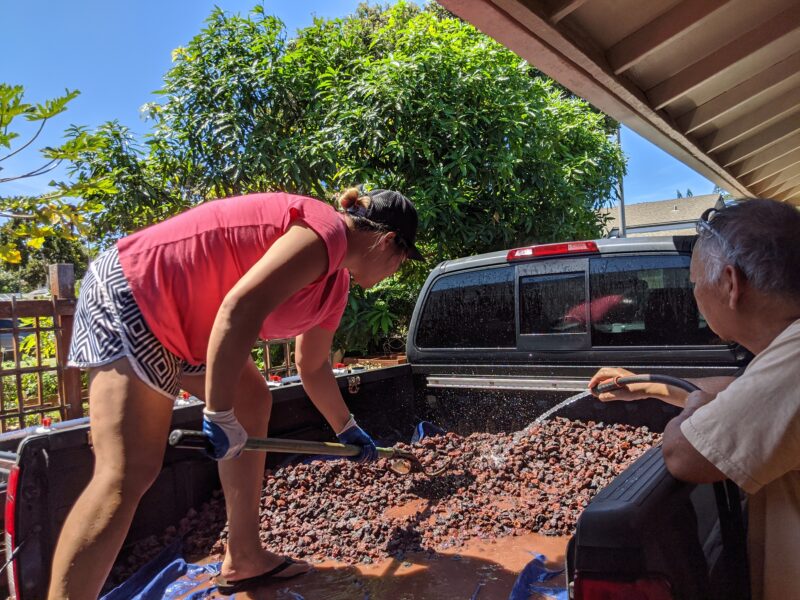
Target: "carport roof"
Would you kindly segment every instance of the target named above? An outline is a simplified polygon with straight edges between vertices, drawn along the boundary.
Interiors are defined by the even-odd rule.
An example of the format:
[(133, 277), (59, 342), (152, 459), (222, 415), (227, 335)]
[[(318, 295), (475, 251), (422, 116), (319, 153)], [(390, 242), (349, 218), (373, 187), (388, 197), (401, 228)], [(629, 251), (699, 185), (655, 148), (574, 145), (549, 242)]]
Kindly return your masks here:
[(796, 0), (438, 0), (444, 7), (477, 27), (580, 96), (736, 195), (770, 197), (800, 206), (800, 3)]

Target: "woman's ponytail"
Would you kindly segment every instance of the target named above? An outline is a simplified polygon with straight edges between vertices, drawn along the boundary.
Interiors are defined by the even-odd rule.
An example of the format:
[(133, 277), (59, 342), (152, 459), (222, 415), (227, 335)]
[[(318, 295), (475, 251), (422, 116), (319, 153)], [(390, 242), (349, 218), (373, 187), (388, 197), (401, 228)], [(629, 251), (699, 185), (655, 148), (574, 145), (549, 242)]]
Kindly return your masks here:
[(369, 204), (369, 197), (361, 196), (358, 188), (353, 187), (342, 192), (338, 199), (340, 207), (345, 211), (347, 211), (358, 203), (366, 208)]

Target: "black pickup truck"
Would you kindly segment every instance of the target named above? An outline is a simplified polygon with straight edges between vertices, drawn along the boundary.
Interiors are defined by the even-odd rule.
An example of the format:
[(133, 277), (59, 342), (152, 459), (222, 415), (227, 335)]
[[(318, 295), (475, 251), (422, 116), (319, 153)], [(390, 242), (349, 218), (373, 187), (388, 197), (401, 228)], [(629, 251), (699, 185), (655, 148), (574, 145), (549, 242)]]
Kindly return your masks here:
[[(688, 270), (693, 239), (688, 237), (654, 237), (543, 245), (443, 262), (432, 271), (417, 301), (407, 341), (408, 364), (339, 376), (339, 384), (359, 422), (384, 441), (406, 440), (418, 420), (429, 420), (458, 433), (517, 430), (571, 397), (554, 415), (575, 419), (641, 425), (660, 432), (678, 410), (656, 400), (603, 404), (582, 393), (597, 367), (621, 365), (638, 372), (659, 373), (684, 378), (731, 375), (747, 360), (740, 350), (717, 339), (694, 304)], [(741, 520), (730, 520), (741, 507), (731, 486), (693, 486), (675, 481), (665, 469), (658, 447), (645, 454), (593, 500), (580, 519), (566, 556), (570, 594), (578, 600), (696, 598), (747, 598), (747, 586), (740, 561), (743, 549)], [(93, 458), (86, 420), (0, 439), (0, 468), (6, 483), (5, 534), (10, 593), (19, 600), (45, 598), (54, 543), (69, 509), (91, 475)], [(218, 486), (215, 464), (196, 452), (168, 448), (160, 476), (138, 508), (127, 544), (162, 531), (207, 499)], [(270, 435), (303, 439), (332, 439), (331, 433), (298, 384), (273, 388), (274, 404)], [(176, 428), (197, 428), (202, 416), (199, 405), (176, 406), (173, 423)]]

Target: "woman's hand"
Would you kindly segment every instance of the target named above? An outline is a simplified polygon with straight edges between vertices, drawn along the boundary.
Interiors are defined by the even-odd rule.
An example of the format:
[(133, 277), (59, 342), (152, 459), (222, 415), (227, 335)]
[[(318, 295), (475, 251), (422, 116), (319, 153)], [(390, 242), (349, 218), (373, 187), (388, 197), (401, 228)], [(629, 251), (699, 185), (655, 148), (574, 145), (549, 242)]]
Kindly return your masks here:
[[(646, 383), (639, 383), (622, 386), (618, 389), (598, 394), (594, 394), (603, 402), (612, 401), (632, 401), (647, 398), (652, 396), (649, 389), (650, 384)], [(590, 381), (588, 386), (590, 391), (600, 384), (609, 382), (619, 377), (626, 377), (635, 375), (635, 373), (622, 368), (613, 368), (605, 367), (597, 371)]]
[(340, 443), (354, 445), (362, 447), (361, 454), (352, 458), (358, 462), (372, 462), (378, 459), (378, 451), (375, 443), (369, 435), (362, 429), (357, 424), (352, 414), (345, 426), (336, 436)]
[(232, 409), (216, 412), (204, 407), (202, 429), (211, 445), (209, 455), (216, 460), (226, 460), (237, 457), (241, 452), (247, 440), (248, 435), (236, 417)]

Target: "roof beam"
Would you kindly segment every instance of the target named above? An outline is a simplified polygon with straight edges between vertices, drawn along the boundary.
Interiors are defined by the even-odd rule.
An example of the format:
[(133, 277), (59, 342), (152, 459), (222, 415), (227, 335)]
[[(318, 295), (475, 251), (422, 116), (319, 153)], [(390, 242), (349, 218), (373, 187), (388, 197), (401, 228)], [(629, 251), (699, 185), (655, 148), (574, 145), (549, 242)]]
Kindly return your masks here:
[(710, 78), (729, 68), (748, 56), (781, 38), (800, 27), (800, 2), (735, 39), (731, 42), (685, 68), (673, 76), (647, 90), (647, 97), (655, 109), (659, 110), (697, 87)]
[(783, 185), (788, 181), (792, 181), (798, 177), (800, 177), (800, 166), (795, 166), (778, 173), (754, 186), (753, 185), (753, 190), (761, 194), (768, 191), (771, 191)]
[(579, 8), (589, 0), (562, 0), (555, 4), (554, 5), (549, 16), (550, 23), (556, 24), (565, 18), (570, 14)]
[(771, 66), (763, 71), (681, 116), (677, 120), (678, 127), (683, 131), (690, 133), (746, 103), (755, 100), (762, 94), (783, 81), (800, 73), (800, 51)]
[(759, 185), (753, 186), (751, 188), (757, 195), (762, 195), (764, 191), (780, 185), (781, 181), (781, 174), (776, 174), (760, 183)]
[(714, 152), (739, 139), (746, 136), (766, 123), (800, 110), (800, 87), (796, 87), (775, 99), (737, 120), (733, 123), (716, 131), (711, 133), (700, 140), (700, 144), (710, 152)]
[(774, 195), (773, 198), (779, 200), (793, 204), (800, 205), (800, 186), (796, 186), (792, 188)]
[(779, 175), (781, 171), (795, 165), (800, 164), (800, 146), (799, 148), (787, 154), (776, 160), (772, 161), (748, 175), (739, 179), (748, 187), (752, 186), (768, 179), (776, 175)]
[(724, 150), (717, 154), (717, 160), (723, 167), (728, 167), (747, 158), (795, 133), (800, 132), (800, 114), (794, 114), (763, 129), (758, 133), (741, 142), (729, 150)]
[(776, 160), (780, 159), (794, 151), (800, 149), (800, 134), (793, 134), (752, 157), (746, 159), (734, 167), (730, 168), (729, 171), (733, 176), (739, 178), (771, 163)]
[(704, 19), (730, 0), (685, 0), (665, 13), (642, 27), (608, 49), (606, 57), (614, 73), (618, 75), (634, 66), (642, 60), (677, 37), (689, 33), (701, 24)]
[(759, 194), (765, 197), (771, 197), (797, 187), (800, 183), (800, 170), (795, 169), (790, 172), (785, 174), (782, 182), (775, 184), (771, 184), (760, 187), (757, 190)]

